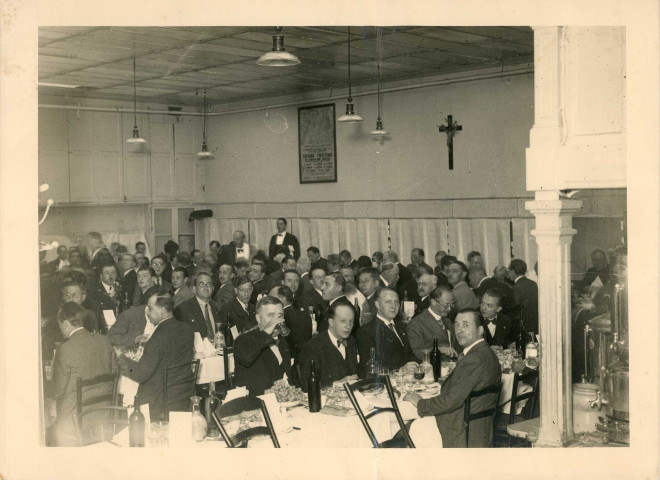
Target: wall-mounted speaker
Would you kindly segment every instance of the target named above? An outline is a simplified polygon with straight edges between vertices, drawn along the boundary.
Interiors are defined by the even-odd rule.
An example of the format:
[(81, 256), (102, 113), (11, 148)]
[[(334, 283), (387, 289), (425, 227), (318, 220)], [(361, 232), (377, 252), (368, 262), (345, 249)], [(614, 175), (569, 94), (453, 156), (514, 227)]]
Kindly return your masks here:
[(190, 213), (189, 220), (190, 221), (206, 218), (214, 216), (213, 215), (213, 211), (210, 209), (207, 209), (203, 210), (196, 210)]

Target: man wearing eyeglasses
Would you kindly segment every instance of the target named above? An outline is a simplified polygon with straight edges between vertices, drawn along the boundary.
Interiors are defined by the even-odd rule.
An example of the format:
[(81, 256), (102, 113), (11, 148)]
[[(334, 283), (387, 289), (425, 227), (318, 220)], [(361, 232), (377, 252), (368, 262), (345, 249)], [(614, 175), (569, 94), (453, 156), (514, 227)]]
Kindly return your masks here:
[(439, 340), (439, 348), (444, 361), (455, 358), (460, 350), (449, 315), (454, 305), (452, 293), (447, 287), (441, 286), (434, 289), (429, 295), (430, 303), (429, 307), (420, 314), (413, 318), (407, 326), (410, 345), (419, 362), (424, 359), (423, 350), (432, 349), (434, 337)]
[(183, 302), (175, 308), (174, 315), (178, 320), (189, 324), (194, 332), (199, 332), (202, 338), (207, 338), (212, 342), (216, 332), (216, 322), (221, 322), (220, 310), (215, 302), (211, 300), (213, 289), (213, 283), (210, 274), (203, 270), (195, 275), (193, 283), (193, 291), (195, 297)]
[(291, 379), (291, 360), (287, 342), (279, 338), (279, 330), (278, 325), (284, 322), (284, 313), (283, 306), (280, 300), (270, 296), (265, 296), (257, 303), (256, 316), (257, 326), (242, 334), (235, 340), (234, 349), (236, 385), (246, 387), (251, 395), (261, 395), (286, 373), (287, 379)]

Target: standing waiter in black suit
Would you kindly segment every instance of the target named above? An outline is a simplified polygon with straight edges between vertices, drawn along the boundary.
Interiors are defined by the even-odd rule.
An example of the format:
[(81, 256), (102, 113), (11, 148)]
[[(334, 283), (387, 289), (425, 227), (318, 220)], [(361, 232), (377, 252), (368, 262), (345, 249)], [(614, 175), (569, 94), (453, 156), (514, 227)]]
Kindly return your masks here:
[(195, 297), (181, 303), (174, 311), (174, 316), (180, 321), (189, 324), (194, 332), (199, 332), (202, 338), (208, 338), (212, 343), (216, 332), (215, 322), (221, 322), (220, 310), (216, 304), (211, 300), (211, 296), (213, 289), (213, 284), (210, 274), (204, 271), (201, 271), (195, 275), (193, 290)]
[(278, 218), (277, 223), (277, 227), (278, 233), (271, 237), (269, 245), (269, 259), (273, 260), (276, 255), (280, 253), (293, 256), (297, 261), (300, 256), (300, 248), (298, 238), (286, 231), (287, 225), (287, 220), (283, 218)]

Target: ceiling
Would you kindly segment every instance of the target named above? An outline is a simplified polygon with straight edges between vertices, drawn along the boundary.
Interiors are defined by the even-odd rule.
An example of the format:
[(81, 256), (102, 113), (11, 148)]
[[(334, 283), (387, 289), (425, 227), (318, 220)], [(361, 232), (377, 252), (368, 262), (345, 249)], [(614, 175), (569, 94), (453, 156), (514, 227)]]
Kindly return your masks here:
[[(39, 86), (39, 96), (127, 101), (133, 101), (133, 57), (136, 57), (137, 98), (140, 103), (156, 103), (177, 106), (195, 106), (200, 104), (199, 93), (206, 89), (210, 105), (337, 88), (346, 88), (348, 83), (347, 26), (299, 27), (284, 27), (285, 49), (299, 57), (302, 64), (290, 67), (264, 67), (256, 64), (257, 58), (271, 49), (275, 27), (45, 27), (39, 28), (39, 82), (80, 86), (76, 89)], [(382, 82), (389, 82), (487, 68), (533, 63), (533, 30), (528, 27), (440, 27), (418, 26), (386, 27), (353, 27), (351, 31), (351, 76), (353, 86), (376, 84), (378, 59), (380, 59)]]

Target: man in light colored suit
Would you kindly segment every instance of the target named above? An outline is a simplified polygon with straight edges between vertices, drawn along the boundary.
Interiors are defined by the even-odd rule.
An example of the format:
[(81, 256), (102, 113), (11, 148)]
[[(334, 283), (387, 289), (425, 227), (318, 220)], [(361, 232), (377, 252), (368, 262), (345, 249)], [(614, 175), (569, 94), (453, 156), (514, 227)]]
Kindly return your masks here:
[(218, 274), (220, 285), (214, 297), (214, 300), (218, 305), (220, 309), (231, 302), (236, 296), (235, 292), (234, 277), (235, 279), (234, 267), (229, 264), (224, 264), (219, 267)]
[(188, 274), (186, 268), (178, 266), (172, 272), (172, 286), (174, 290), (173, 299), (175, 309), (180, 304), (189, 299), (193, 298), (194, 294), (192, 290), (188, 285)]

